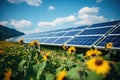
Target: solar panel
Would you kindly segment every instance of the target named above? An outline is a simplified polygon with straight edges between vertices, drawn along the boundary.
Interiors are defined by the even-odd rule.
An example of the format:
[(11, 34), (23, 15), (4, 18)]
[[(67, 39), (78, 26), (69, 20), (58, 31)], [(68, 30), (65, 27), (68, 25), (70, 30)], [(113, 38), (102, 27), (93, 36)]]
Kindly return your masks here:
[(64, 31), (64, 29), (60, 29), (51, 31), (52, 32), (57, 32)]
[(70, 28), (63, 29), (65, 30), (63, 31), (68, 31), (74, 29), (74, 27)]
[(43, 42), (45, 43), (51, 43), (57, 39), (58, 38), (50, 38), (47, 40)]
[(90, 46), (94, 44), (101, 36), (78, 36), (74, 38), (69, 42), (66, 44), (75, 45), (85, 45)]
[(73, 29), (75, 30), (79, 29), (83, 29), (89, 26), (88, 25), (84, 26), (79, 26)]
[(39, 39), (40, 43), (42, 43), (48, 39), (49, 38), (43, 38)]
[(101, 48), (103, 48), (104, 47), (106, 43), (111, 42), (113, 42), (114, 46), (114, 48), (118, 49), (119, 48), (120, 50), (120, 20), (116, 20), (118, 21), (114, 21), (101, 23), (90, 25), (81, 26), (68, 28), (64, 29), (61, 29), (49, 31), (37, 33), (29, 34), (25, 35), (15, 38), (10, 39), (10, 40), (14, 40), (14, 42), (18, 41), (20, 38), (24, 38), (24, 42), (29, 42), (33, 40), (39, 40), (41, 44), (46, 45), (46, 44), (49, 45), (61, 45), (65, 44), (69, 46), (73, 46), (82, 47), (88, 47), (95, 46)]
[(91, 29), (87, 29), (81, 33), (77, 35), (93, 35), (100, 34), (104, 34), (110, 30), (112, 28), (110, 27), (105, 27), (107, 28), (103, 28)]
[(120, 26), (117, 28), (112, 32), (109, 34), (120, 34)]
[(63, 36), (66, 32), (59, 32), (61, 33), (57, 33), (53, 36), (56, 37)]
[(77, 33), (81, 31), (71, 31), (64, 35), (65, 36), (73, 36), (77, 34)]
[(52, 43), (57, 44), (64, 44), (68, 39), (69, 41), (70, 37), (62, 37), (64, 38), (60, 38), (54, 42)]
[(102, 23), (94, 24), (91, 26), (90, 27), (90, 28), (95, 27), (101, 27), (102, 25), (102, 27), (106, 26), (110, 26), (118, 24), (119, 21), (120, 23), (120, 20), (116, 21), (106, 22)]
[(50, 33), (44, 36), (45, 37), (51, 37), (55, 35), (55, 33)]
[(112, 42), (114, 47), (119, 47), (120, 49), (120, 35), (110, 35), (106, 37), (102, 40), (102, 41), (97, 44), (97, 46), (100, 46), (105, 47), (106, 43), (111, 42)]

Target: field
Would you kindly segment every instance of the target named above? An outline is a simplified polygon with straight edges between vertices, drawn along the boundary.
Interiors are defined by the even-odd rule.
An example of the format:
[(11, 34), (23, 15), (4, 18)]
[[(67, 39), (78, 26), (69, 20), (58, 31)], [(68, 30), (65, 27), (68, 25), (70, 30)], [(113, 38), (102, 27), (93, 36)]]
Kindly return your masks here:
[[(21, 40), (16, 43), (10, 42), (0, 41), (0, 79), (3, 80), (120, 80), (120, 55), (119, 51), (115, 50), (112, 50), (111, 47), (113, 46), (112, 43), (107, 43), (109, 44), (105, 46), (105, 50), (101, 50), (93, 48), (93, 47), (90, 49), (84, 49), (75, 48), (74, 46), (68, 47), (64, 45), (61, 47), (55, 47), (39, 45), (41, 44), (39, 42), (35, 40), (29, 43), (25, 43), (23, 42), (25, 41)], [(108, 45), (112, 44), (111, 45), (111, 46)]]

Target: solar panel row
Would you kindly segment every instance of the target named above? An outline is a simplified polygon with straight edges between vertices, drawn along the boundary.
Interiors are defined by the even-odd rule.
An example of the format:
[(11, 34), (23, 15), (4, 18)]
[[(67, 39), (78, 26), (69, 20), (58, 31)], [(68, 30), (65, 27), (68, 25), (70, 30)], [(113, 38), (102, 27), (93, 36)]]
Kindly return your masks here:
[(25, 42), (29, 42), (35, 39), (39, 40), (41, 43), (42, 44), (47, 45), (45, 44), (52, 45), (63, 45), (63, 44), (75, 46), (82, 47), (82, 46), (87, 47), (95, 46), (98, 47), (102, 48), (107, 44), (105, 43), (112, 42), (114, 43), (114, 48), (119, 48), (120, 50), (120, 24), (119, 26), (120, 20), (116, 20), (118, 21), (113, 21), (101, 23), (91, 25), (81, 26), (69, 28), (56, 30), (44, 32), (32, 34), (22, 36), (15, 39), (13, 40), (16, 41), (22, 37), (26, 38), (25, 39)]

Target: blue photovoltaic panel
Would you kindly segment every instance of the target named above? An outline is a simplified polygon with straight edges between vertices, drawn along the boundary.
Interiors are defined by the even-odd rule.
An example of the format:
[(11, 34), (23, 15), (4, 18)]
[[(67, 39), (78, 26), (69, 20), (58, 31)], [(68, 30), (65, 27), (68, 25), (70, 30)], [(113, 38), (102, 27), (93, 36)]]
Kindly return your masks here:
[(119, 21), (120, 23), (120, 20), (116, 21), (114, 21), (102, 23), (94, 24), (88, 28), (97, 27), (99, 27), (104, 26), (102, 27), (106, 26), (110, 26), (118, 24)]
[(89, 26), (87, 25), (85, 26), (80, 26), (73, 29), (75, 30), (79, 29), (83, 29)]
[(97, 44), (97, 46), (101, 46), (105, 47), (105, 46), (108, 42), (112, 42), (113, 43), (113, 47), (119, 47), (120, 49), (120, 35), (110, 35), (108, 36), (101, 41), (101, 42)]
[(41, 44), (46, 45), (46, 44), (51, 45), (61, 45), (65, 44), (69, 46), (70, 45), (84, 47), (88, 47), (95, 46), (100, 48), (101, 46), (101, 48), (105, 46), (105, 44), (109, 42), (113, 42), (114, 46), (115, 49), (120, 48), (120, 20), (116, 21), (106, 22), (102, 23), (94, 24), (90, 26), (90, 25), (74, 27), (63, 29), (61, 29), (49, 31), (36, 33), (24, 35), (19, 37), (12, 38), (9, 40), (12, 40), (14, 42), (18, 41), (20, 38), (24, 38), (24, 42), (27, 42), (28, 43), (32, 41), (33, 40), (39, 40)]
[(60, 29), (51, 31), (52, 32), (59, 32), (65, 30), (63, 29)]
[(51, 43), (57, 39), (58, 38), (50, 38), (43, 43)]
[(51, 37), (55, 35), (55, 33), (50, 33), (45, 36), (43, 37)]
[(43, 38), (39, 39), (40, 42), (41, 43), (47, 40), (49, 38)]
[(107, 28), (103, 28), (91, 29), (87, 29), (78, 35), (93, 35), (100, 34), (104, 34), (110, 30), (112, 28), (110, 27), (105, 27)]
[(65, 38), (60, 38), (54, 42), (52, 43), (59, 44), (64, 44), (68, 39), (69, 41), (70, 37), (63, 37)]
[(65, 30), (63, 31), (68, 31), (74, 29), (74, 27), (70, 28), (63, 29)]
[(64, 35), (65, 36), (73, 36), (77, 34), (77, 33), (81, 31), (71, 31)]
[(114, 30), (111, 34), (120, 34), (120, 26)]
[(93, 45), (93, 43), (94, 43), (102, 36), (80, 36), (78, 37), (73, 38), (70, 42), (66, 43), (68, 44), (75, 45), (90, 45), (88, 46)]
[(64, 36), (63, 35), (67, 32), (62, 32), (58, 33), (55, 33), (54, 37)]

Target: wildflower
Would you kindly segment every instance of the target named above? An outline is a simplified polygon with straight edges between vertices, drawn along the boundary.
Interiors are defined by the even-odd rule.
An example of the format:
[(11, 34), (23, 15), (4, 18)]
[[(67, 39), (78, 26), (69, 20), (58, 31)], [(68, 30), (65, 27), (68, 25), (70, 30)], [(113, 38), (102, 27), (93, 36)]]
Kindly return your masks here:
[(18, 43), (21, 44), (23, 43), (24, 38), (20, 38), (22, 39), (18, 40)]
[(65, 69), (63, 70), (62, 71), (58, 73), (57, 78), (57, 80), (64, 80), (66, 76), (67, 73)]
[(101, 74), (105, 76), (105, 75), (109, 73), (110, 69), (110, 67), (109, 62), (105, 60), (101, 57), (93, 57), (95, 58), (91, 58), (88, 62), (87, 60), (86, 64), (89, 70), (90, 69), (91, 71), (95, 71), (97, 74)]
[(76, 52), (76, 48), (73, 46), (69, 48), (68, 51), (69, 54), (74, 53)]
[(67, 49), (66, 45), (64, 45), (62, 46), (65, 51)]
[(47, 60), (49, 55), (50, 55), (50, 52), (48, 52), (43, 56), (43, 60)]
[(105, 48), (108, 49), (112, 48), (113, 47), (113, 43), (111, 42), (110, 42), (106, 44)]
[(91, 57), (89, 56), (95, 57), (93, 56), (101, 55), (103, 53), (97, 49), (91, 49), (87, 51), (85, 57)]
[(5, 74), (5, 76), (4, 80), (11, 80), (12, 72), (13, 71), (9, 68)]
[(31, 46), (35, 46), (34, 45), (36, 46), (40, 44), (38, 40), (34, 40), (28, 44)]

